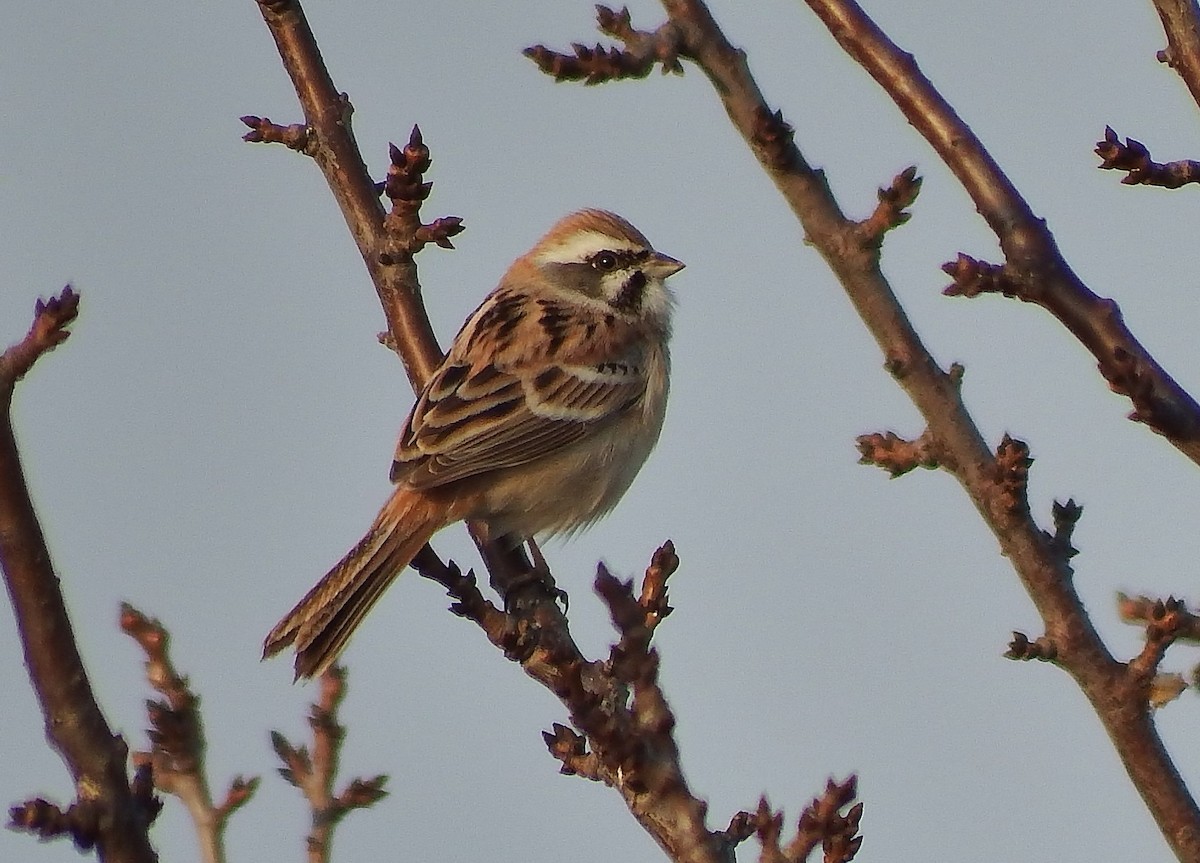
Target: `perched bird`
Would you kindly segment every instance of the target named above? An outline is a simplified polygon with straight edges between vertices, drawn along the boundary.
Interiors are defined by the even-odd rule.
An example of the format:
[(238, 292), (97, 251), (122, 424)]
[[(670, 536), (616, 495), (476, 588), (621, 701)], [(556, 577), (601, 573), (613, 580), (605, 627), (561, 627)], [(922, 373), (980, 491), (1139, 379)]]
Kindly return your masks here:
[(664, 280), (685, 266), (654, 249), (640, 230), (611, 212), (587, 208), (561, 219), (531, 250), (514, 261), (500, 283), (463, 325), (444, 361), (427, 382), (404, 424), (390, 473), (395, 489), (363, 539), (286, 615), (264, 640), (264, 659), (292, 645), (297, 678), (316, 676), (332, 664), (378, 598), (436, 531), (459, 520), (484, 520), (491, 536), (530, 537), (569, 533), (587, 526), (611, 510), (626, 491), (660, 436), (667, 401), (672, 298)]

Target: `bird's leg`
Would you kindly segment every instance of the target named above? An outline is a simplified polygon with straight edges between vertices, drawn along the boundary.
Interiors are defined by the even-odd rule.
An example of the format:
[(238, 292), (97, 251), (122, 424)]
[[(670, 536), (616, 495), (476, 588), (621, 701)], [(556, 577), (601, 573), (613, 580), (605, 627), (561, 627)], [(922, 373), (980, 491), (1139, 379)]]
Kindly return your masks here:
[[(532, 540), (516, 534), (508, 534), (495, 538), (493, 545), (502, 566), (493, 569), (492, 586), (502, 597), (506, 611), (513, 611), (519, 597), (528, 590), (534, 590), (566, 603), (566, 594), (557, 588), (547, 563), (539, 548)], [(533, 562), (526, 556), (525, 548), (527, 542)]]
[(534, 537), (530, 536), (526, 540), (533, 563), (532, 574), (540, 579), (544, 588), (562, 603), (564, 615), (569, 608), (569, 596), (565, 590), (558, 588), (551, 572), (549, 566)]

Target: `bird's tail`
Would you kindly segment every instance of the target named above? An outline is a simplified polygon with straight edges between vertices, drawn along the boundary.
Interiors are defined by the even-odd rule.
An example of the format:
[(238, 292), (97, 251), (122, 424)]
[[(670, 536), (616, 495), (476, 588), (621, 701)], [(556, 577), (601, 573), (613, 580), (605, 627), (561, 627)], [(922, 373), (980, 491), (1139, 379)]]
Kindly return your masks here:
[(368, 532), (269, 633), (264, 641), (263, 658), (271, 657), (291, 644), (295, 651), (295, 679), (317, 676), (329, 667), (343, 651), (356, 628), (385, 590), (411, 561), (417, 552), (446, 521), (445, 507), (434, 504), (427, 496), (399, 487), (384, 505)]

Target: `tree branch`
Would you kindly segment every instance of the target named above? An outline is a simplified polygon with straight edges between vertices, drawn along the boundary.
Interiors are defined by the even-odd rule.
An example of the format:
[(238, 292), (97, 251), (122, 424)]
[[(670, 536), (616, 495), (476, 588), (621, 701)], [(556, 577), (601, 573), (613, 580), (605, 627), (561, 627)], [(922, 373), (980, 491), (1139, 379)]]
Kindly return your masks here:
[(1100, 371), (1114, 391), (1130, 397), (1136, 409), (1130, 418), (1143, 422), (1166, 438), (1196, 464), (1200, 464), (1200, 405), (1157, 363), (1124, 324), (1118, 304), (1091, 292), (1065, 262), (1044, 220), (1037, 217), (974, 134), (920, 71), (913, 57), (897, 48), (853, 0), (806, 0), (841, 46), (878, 82), (956, 176), (999, 241), (1006, 258), (1005, 272), (1017, 298), (1042, 306), (1055, 316), (1097, 359)]
[(1175, 69), (1188, 88), (1195, 102), (1200, 106), (1200, 11), (1195, 0), (1151, 0), (1160, 17), (1168, 42), (1168, 48), (1158, 53), (1158, 59)]
[(388, 776), (380, 775), (368, 779), (355, 778), (337, 795), (333, 790), (337, 776), (340, 752), (346, 729), (338, 723), (338, 710), (346, 692), (344, 667), (335, 664), (320, 676), (320, 693), (318, 701), (312, 705), (308, 721), (313, 733), (312, 753), (305, 745), (293, 745), (279, 732), (271, 732), (272, 745), (284, 766), (278, 770), (285, 780), (302, 791), (310, 807), (312, 825), (306, 842), (308, 863), (330, 863), (334, 829), (350, 811), (371, 807), (389, 793), (384, 789)]
[[(549, 752), (561, 762), (560, 772), (604, 783), (618, 791), (632, 814), (672, 860), (693, 863), (733, 863), (735, 846), (755, 832), (756, 824), (748, 813), (739, 813), (725, 830), (710, 830), (707, 825), (707, 804), (688, 787), (673, 734), (676, 721), (658, 681), (659, 655), (650, 642), (657, 627), (672, 611), (667, 595), (668, 580), (680, 563), (669, 541), (655, 552), (637, 593), (632, 583), (616, 578), (600, 565), (594, 586), (607, 606), (619, 637), (605, 662), (586, 660), (570, 640), (550, 641), (545, 631), (530, 630), (518, 616), (498, 609), (481, 595), (470, 572), (465, 575), (452, 563), (444, 564), (434, 555), (422, 554), (415, 563), (423, 575), (442, 583), (455, 601), (451, 610), (476, 623), (510, 660), (520, 663), (525, 672), (555, 694), (567, 709), (573, 728), (557, 723), (543, 735)], [(849, 860), (858, 847), (857, 842), (836, 860)]]
[(146, 655), (146, 679), (165, 698), (161, 701), (146, 701), (150, 727), (151, 751), (134, 753), (134, 763), (150, 769), (156, 789), (180, 798), (191, 816), (204, 863), (225, 863), (224, 833), (229, 817), (249, 801), (257, 789), (260, 779), (236, 777), (231, 783), (221, 804), (214, 804), (205, 770), (206, 745), (198, 697), (192, 692), (187, 680), (178, 674), (169, 656), (169, 634), (157, 620), (148, 618), (127, 602), (121, 605), (120, 624), (122, 630), (137, 642)]
[[(1145, 596), (1131, 597), (1123, 593), (1118, 593), (1116, 598), (1118, 614), (1123, 622), (1135, 625), (1149, 626), (1164, 615), (1167, 604), (1174, 601), (1170, 598), (1166, 601)], [(1175, 639), (1195, 644), (1200, 643), (1200, 616), (1181, 606), (1173, 610), (1173, 614), (1178, 615), (1178, 623), (1173, 627)]]
[(30, 678), (43, 714), (47, 739), (63, 758), (75, 782), (77, 799), (66, 812), (43, 800), (33, 800), (10, 810), (13, 826), (36, 831), (44, 837), (69, 834), (79, 848), (95, 847), (102, 862), (148, 863), (158, 859), (148, 839), (148, 828), (158, 811), (158, 803), (140, 781), (135, 793), (127, 774), (127, 744), (108, 725), (96, 701), (74, 639), (70, 620), (23, 474), (11, 420), (11, 401), (15, 386), (41, 356), (65, 340), (78, 310), (78, 295), (68, 286), (54, 299), (37, 303), (33, 324), (25, 338), (0, 355), (0, 564), (11, 600)]
[[(351, 129), (352, 108), (347, 96), (336, 90), (298, 0), (258, 0), (260, 11), (274, 39), (284, 66), (291, 78), (307, 123), (301, 132), (297, 126), (282, 127), (255, 116), (241, 118), (252, 130), (246, 140), (283, 143), (313, 157), (325, 178), (359, 250), (383, 308), (389, 331), (379, 339), (400, 356), (413, 389), (418, 392), (443, 358), (423, 305), (414, 255), (429, 243), (452, 249), (449, 239), (463, 230), (461, 220), (451, 216), (423, 224), (419, 212), (432, 187), (423, 176), (432, 161), (416, 126), (405, 148), (391, 146), (388, 178), (378, 185), (370, 178)], [(512, 608), (554, 605), (557, 595), (537, 580), (524, 577), (531, 568), (522, 553), (492, 542), (483, 524), (468, 524), (468, 531), (479, 548), (494, 584)], [(386, 214), (379, 198), (381, 192), (389, 197), (392, 207)]]
[[(926, 419), (925, 447), (933, 446), (939, 465), (957, 477), (1011, 562), (1045, 623), (1047, 650), (1075, 678), (1105, 726), (1131, 778), (1176, 854), (1182, 859), (1200, 860), (1200, 813), (1167, 754), (1150, 717), (1147, 679), (1111, 657), (1086, 613), (1072, 583), (1070, 554), (1037, 526), (1029, 511), (1024, 485), (1029, 462), (1025, 445), (1007, 439), (996, 454), (991, 453), (959, 397), (957, 377), (940, 369), (916, 333), (879, 268), (879, 244), (863, 241), (874, 233), (844, 217), (821, 172), (811, 168), (794, 142), (792, 131), (779, 112), (770, 109), (750, 72), (745, 54), (729, 44), (702, 0), (663, 0), (682, 57), (693, 60), (708, 77), (734, 125), (804, 227), (807, 241), (823, 255), (883, 352), (886, 366)], [(903, 53), (850, 0), (808, 0), (841, 45), (875, 77), (958, 176), (997, 235), (1008, 258), (1006, 277), (1021, 282), (1025, 297), (1049, 307), (1097, 355), (1106, 378), (1127, 392), (1136, 391), (1138, 414), (1194, 460), (1200, 461), (1200, 408), (1143, 350), (1123, 326), (1115, 305), (1090, 293), (1066, 266), (1051, 237), (965, 125)]]
[[(294, 86), (307, 122), (300, 149), (315, 160), (340, 208), (377, 291), (392, 336), (414, 387), (420, 387), (440, 362), (441, 353), (421, 301), (421, 290), (412, 254), (419, 246), (412, 241), (420, 222), (396, 220), (385, 230), (385, 214), (376, 185), (369, 175), (353, 135), (351, 121), (353, 109), (347, 96), (335, 88), (298, 0), (259, 0), (259, 7)], [(276, 140), (263, 130), (274, 125), (249, 116), (243, 120), (266, 141)], [(400, 234), (401, 228), (408, 228), (408, 235)]]

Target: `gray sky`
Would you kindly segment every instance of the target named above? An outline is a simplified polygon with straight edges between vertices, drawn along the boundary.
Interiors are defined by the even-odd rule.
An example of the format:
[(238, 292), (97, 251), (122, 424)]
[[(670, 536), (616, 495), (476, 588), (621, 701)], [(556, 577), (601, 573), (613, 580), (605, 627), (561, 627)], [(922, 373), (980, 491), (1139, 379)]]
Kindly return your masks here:
[[(435, 189), (424, 216), (462, 215), (468, 227), (454, 253), (431, 249), (418, 259), (432, 321), (444, 341), (516, 257), (562, 214), (585, 205), (616, 209), (689, 268), (672, 281), (679, 297), (672, 402), (660, 446), (616, 513), (585, 535), (547, 548), (578, 638), (591, 655), (606, 650), (611, 630), (589, 584), (598, 558), (626, 576), (641, 572), (657, 544), (672, 537), (684, 563), (671, 584), (675, 613), (656, 636), (689, 779), (719, 825), (764, 793), (792, 819), (831, 774), (860, 773), (865, 860), (1154, 860), (1168, 853), (1081, 694), (1060, 670), (1001, 659), (1012, 628), (1039, 635), (1035, 611), (962, 492), (948, 475), (923, 471), (897, 481), (856, 463), (855, 435), (882, 429), (915, 436), (922, 427), (839, 288), (731, 128), (702, 74), (586, 88), (552, 84), (519, 55), (525, 45), (594, 41), (591, 3), (542, 0), (513, 4), (308, 1), (306, 9), (338, 86), (353, 97), (357, 138), (375, 175), (417, 121), (433, 151)], [(27, 469), (95, 686), (112, 723), (144, 747), (140, 651), (116, 627), (118, 601), (127, 600), (171, 627), (175, 658), (202, 697), (214, 787), (238, 773), (265, 777), (257, 800), (231, 821), (231, 860), (301, 859), (307, 808), (275, 772), (269, 729), (300, 738), (314, 687), (292, 686), (289, 661), (257, 662), (262, 635), (362, 533), (384, 498), (393, 440), (412, 398), (398, 362), (374, 341), (383, 319), (359, 258), (315, 165), (283, 148), (242, 144), (242, 113), (293, 123), (302, 116), (255, 3), (63, 2), (20, 4), (0, 33), (0, 342), (23, 335), (35, 300), (72, 281), (84, 298), (73, 336), (19, 388), (15, 411)], [(1008, 431), (1031, 444), (1033, 510), (1047, 526), (1051, 501), (1072, 496), (1086, 507), (1076, 535), (1078, 586), (1116, 654), (1135, 652), (1141, 635), (1115, 621), (1114, 590), (1197, 596), (1196, 468), (1150, 432), (1123, 419), (1130, 405), (1108, 392), (1090, 357), (1039, 309), (999, 298), (946, 300), (939, 265), (960, 251), (996, 261), (996, 242), (930, 150), (801, 2), (712, 0), (713, 9), (852, 216), (870, 212), (876, 188), (911, 163), (926, 179), (910, 225), (888, 236), (883, 267), (938, 360), (966, 364), (965, 399), (991, 443)], [(1091, 4), (926, 2), (865, 4), (951, 100), (1055, 232), (1064, 253), (1092, 289), (1119, 301), (1133, 330), (1183, 385), (1200, 392), (1194, 190), (1126, 189), (1090, 153), (1106, 124), (1146, 142), (1160, 160), (1195, 155), (1195, 108), (1176, 76), (1153, 59), (1163, 34), (1146, 0), (1105, 0)], [(392, 797), (339, 828), (336, 859), (646, 860), (659, 854), (610, 789), (559, 775), (539, 736), (565, 712), (466, 623), (449, 615), (440, 588), (409, 574), (394, 586), (351, 644), (344, 775), (390, 773)], [(0, 624), (2, 802), (42, 793), (66, 802), (70, 780), (43, 737), (11, 622)], [(1191, 694), (1159, 715), (1183, 775), (1196, 781), (1197, 707)], [(183, 809), (171, 800), (153, 835), (165, 861), (198, 859)], [(71, 846), (0, 831), (0, 860), (76, 860)], [(458, 528), (441, 533), (435, 547), (469, 567), (477, 560)], [(657, 25), (659, 6), (636, 2), (635, 24)], [(1166, 667), (1184, 671), (1196, 655), (1175, 647)]]

